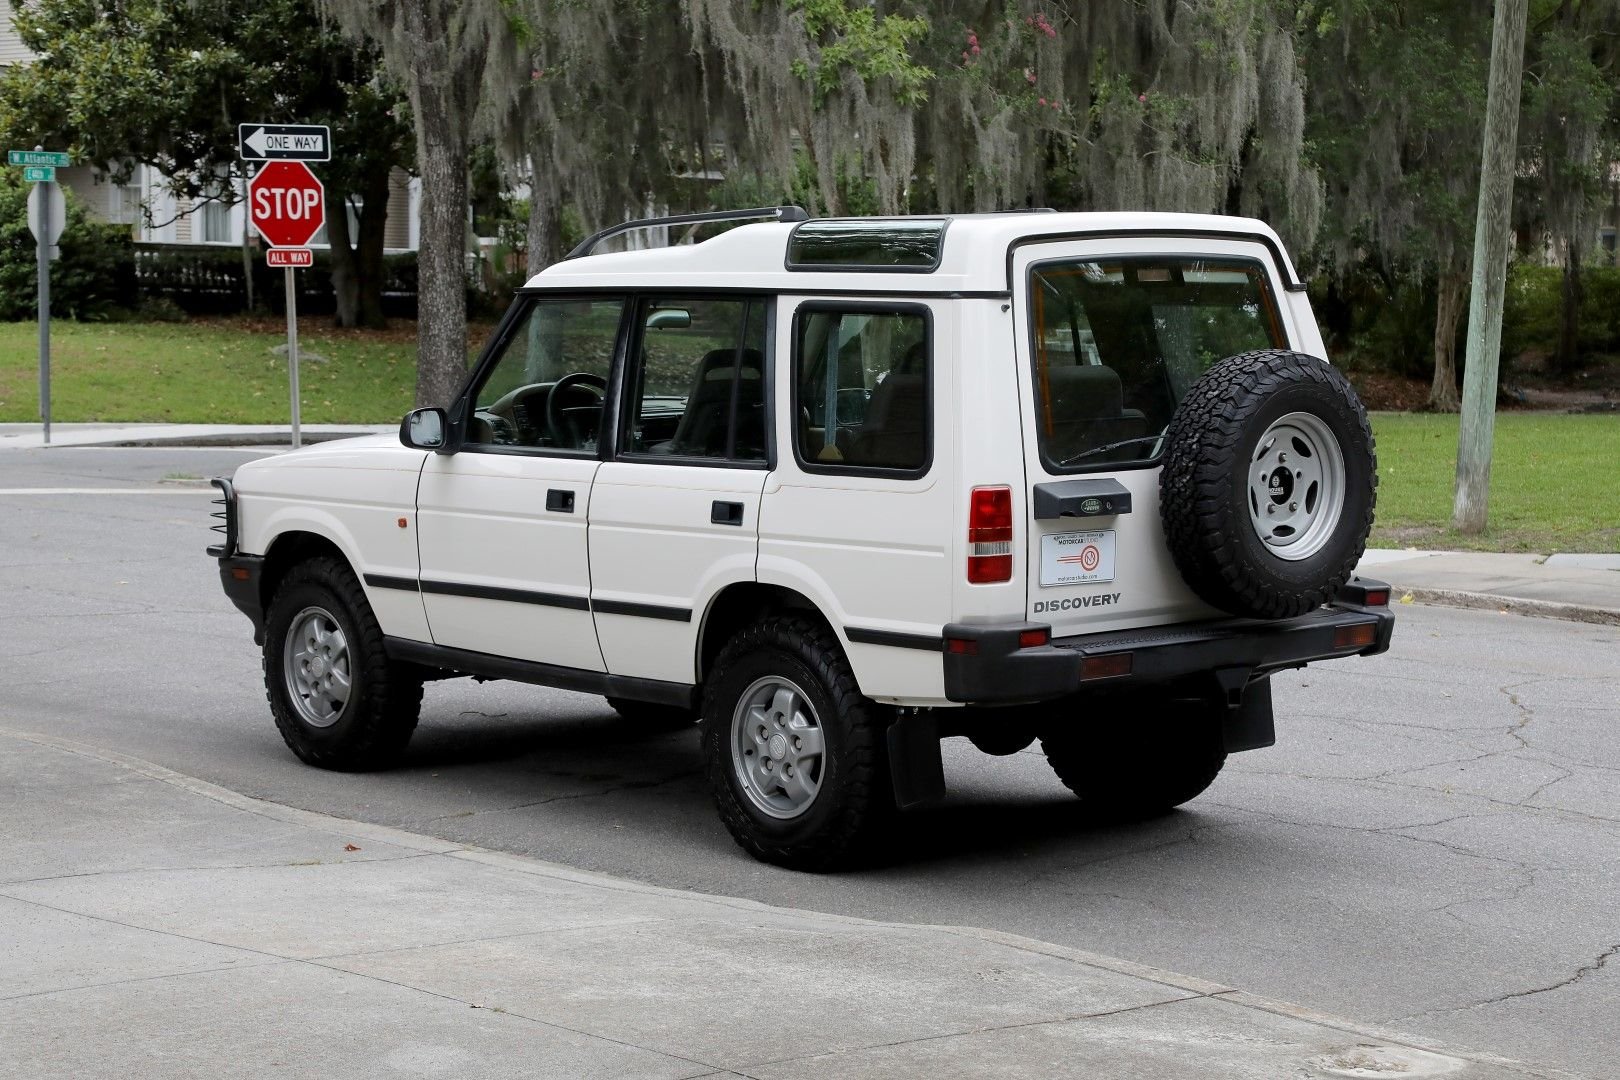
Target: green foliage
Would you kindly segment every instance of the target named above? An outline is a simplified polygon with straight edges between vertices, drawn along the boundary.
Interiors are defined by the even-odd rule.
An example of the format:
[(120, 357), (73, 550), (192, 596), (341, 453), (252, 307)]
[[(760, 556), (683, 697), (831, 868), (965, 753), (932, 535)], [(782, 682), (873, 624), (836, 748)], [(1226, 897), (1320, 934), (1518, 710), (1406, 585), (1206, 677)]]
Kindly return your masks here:
[[(91, 222), (77, 199), (59, 187), (67, 197), (66, 225), (60, 243), (61, 257), (50, 265), (52, 317), (86, 320), (103, 319), (135, 304), (132, 250), (128, 228)], [(22, 183), (19, 169), (0, 170), (0, 321), (31, 320), (37, 319), (37, 245), (27, 223), (27, 201), (31, 184)]]
[(375, 53), (354, 45), (318, 15), (311, 0), (212, 0), (202, 3), (171, 3), (166, 0), (38, 0), (16, 8), (16, 32), (37, 57), (34, 63), (10, 66), (0, 77), (0, 131), (11, 144), (70, 147), (77, 159), (126, 177), (133, 163), (147, 163), (166, 173), (177, 195), (194, 198), (217, 191), (219, 176), (239, 173), (236, 124), (250, 121), (329, 123), (339, 150), (322, 176), (354, 190), (352, 170), (409, 161), (409, 124), (393, 114), (396, 97), (377, 78)]
[(876, 6), (856, 0), (789, 0), (788, 9), (802, 11), (807, 33), (820, 45), (818, 60), (795, 59), (789, 66), (795, 76), (813, 83), (819, 96), (835, 91), (848, 71), (866, 83), (887, 80), (897, 101), (907, 108), (919, 106), (927, 99), (927, 85), (934, 71), (914, 58), (915, 45), (928, 33), (927, 18), (878, 13)]
[[(1526, 352), (1548, 356), (1556, 352), (1561, 324), (1563, 274), (1561, 268), (1518, 263), (1510, 269), (1505, 298), (1502, 355), (1507, 362)], [(1620, 356), (1620, 269), (1609, 267), (1587, 267), (1582, 273), (1584, 291), (1578, 317), (1577, 343), (1579, 354), (1590, 362), (1600, 355)]]

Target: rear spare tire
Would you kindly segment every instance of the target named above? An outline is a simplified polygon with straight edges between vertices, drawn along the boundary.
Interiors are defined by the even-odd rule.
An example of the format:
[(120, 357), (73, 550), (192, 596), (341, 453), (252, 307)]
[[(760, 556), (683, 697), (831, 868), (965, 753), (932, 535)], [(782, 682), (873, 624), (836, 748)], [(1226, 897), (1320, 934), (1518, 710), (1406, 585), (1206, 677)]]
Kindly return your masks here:
[(1345, 377), (1325, 361), (1295, 352), (1268, 350), (1235, 355), (1217, 363), (1190, 388), (1168, 427), (1160, 483), (1160, 513), (1167, 544), (1185, 581), (1207, 603), (1238, 616), (1273, 619), (1297, 617), (1329, 601), (1354, 572), (1372, 526), (1377, 478), (1373, 438), (1364, 408)]

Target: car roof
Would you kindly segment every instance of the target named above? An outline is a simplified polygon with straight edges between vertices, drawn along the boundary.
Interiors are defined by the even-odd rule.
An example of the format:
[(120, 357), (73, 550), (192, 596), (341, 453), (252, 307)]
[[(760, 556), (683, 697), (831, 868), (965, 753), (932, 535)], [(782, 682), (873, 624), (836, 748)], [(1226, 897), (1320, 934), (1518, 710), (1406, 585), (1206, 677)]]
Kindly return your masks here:
[[(1275, 231), (1257, 219), (1213, 215), (1135, 212), (1050, 213), (1032, 212), (934, 216), (945, 223), (939, 266), (932, 271), (884, 267), (815, 270), (787, 269), (787, 247), (796, 224), (774, 222), (739, 226), (701, 243), (585, 256), (555, 263), (528, 280), (527, 289), (613, 289), (636, 288), (743, 289), (791, 293), (858, 292), (1005, 294), (1010, 288), (1008, 254), (1015, 244), (1047, 239), (1085, 239), (1089, 236), (1250, 240), (1261, 244), (1273, 253), (1286, 286), (1297, 287), (1298, 278)], [(919, 218), (863, 218), (843, 220), (919, 222)]]

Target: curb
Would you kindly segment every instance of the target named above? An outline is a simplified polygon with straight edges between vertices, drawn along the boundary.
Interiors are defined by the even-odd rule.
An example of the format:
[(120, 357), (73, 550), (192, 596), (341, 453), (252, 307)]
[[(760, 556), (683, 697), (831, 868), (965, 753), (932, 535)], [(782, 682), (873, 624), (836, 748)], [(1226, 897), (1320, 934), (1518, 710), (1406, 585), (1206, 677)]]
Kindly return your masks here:
[(1430, 588), (1410, 588), (1392, 583), (1391, 591), (1400, 594), (1399, 603), (1415, 602), (1429, 605), (1478, 610), (1491, 610), (1518, 615), (1609, 626), (1620, 626), (1620, 610), (1615, 609), (1457, 590)]
[(52, 735), (0, 725), (0, 735), (101, 761), (255, 816), (338, 836), (363, 839), (597, 889), (703, 903), (745, 912), (778, 913), (852, 927), (872, 927), (974, 939), (1158, 984), (1194, 998), (1221, 1000), (1246, 1009), (1277, 1015), (1393, 1046), (1421, 1051), (1447, 1059), (1485, 1065), (1546, 1080), (1583, 1080), (1576, 1074), (1487, 1052), (1458, 1048), (1424, 1036), (1397, 1031), (1254, 994), (1205, 979), (1006, 932), (977, 927), (897, 922), (785, 908), (757, 901), (654, 885), (564, 866), (531, 857), (457, 843), (388, 826), (355, 821), (254, 798), (132, 756)]

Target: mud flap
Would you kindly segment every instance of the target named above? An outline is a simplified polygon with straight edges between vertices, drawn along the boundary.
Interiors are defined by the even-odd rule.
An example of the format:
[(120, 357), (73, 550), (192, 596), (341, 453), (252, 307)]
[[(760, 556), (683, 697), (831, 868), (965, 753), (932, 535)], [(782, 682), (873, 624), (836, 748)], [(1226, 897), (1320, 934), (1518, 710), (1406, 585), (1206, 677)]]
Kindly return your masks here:
[(897, 807), (903, 809), (939, 800), (945, 795), (939, 723), (933, 711), (925, 709), (914, 711), (902, 711), (887, 731), (887, 737), (892, 783)]
[(1228, 754), (1271, 746), (1276, 743), (1271, 685), (1268, 676), (1249, 682), (1249, 672), (1247, 668), (1219, 669), (1215, 674), (1222, 691), (1226, 707), (1222, 721), (1224, 746)]

